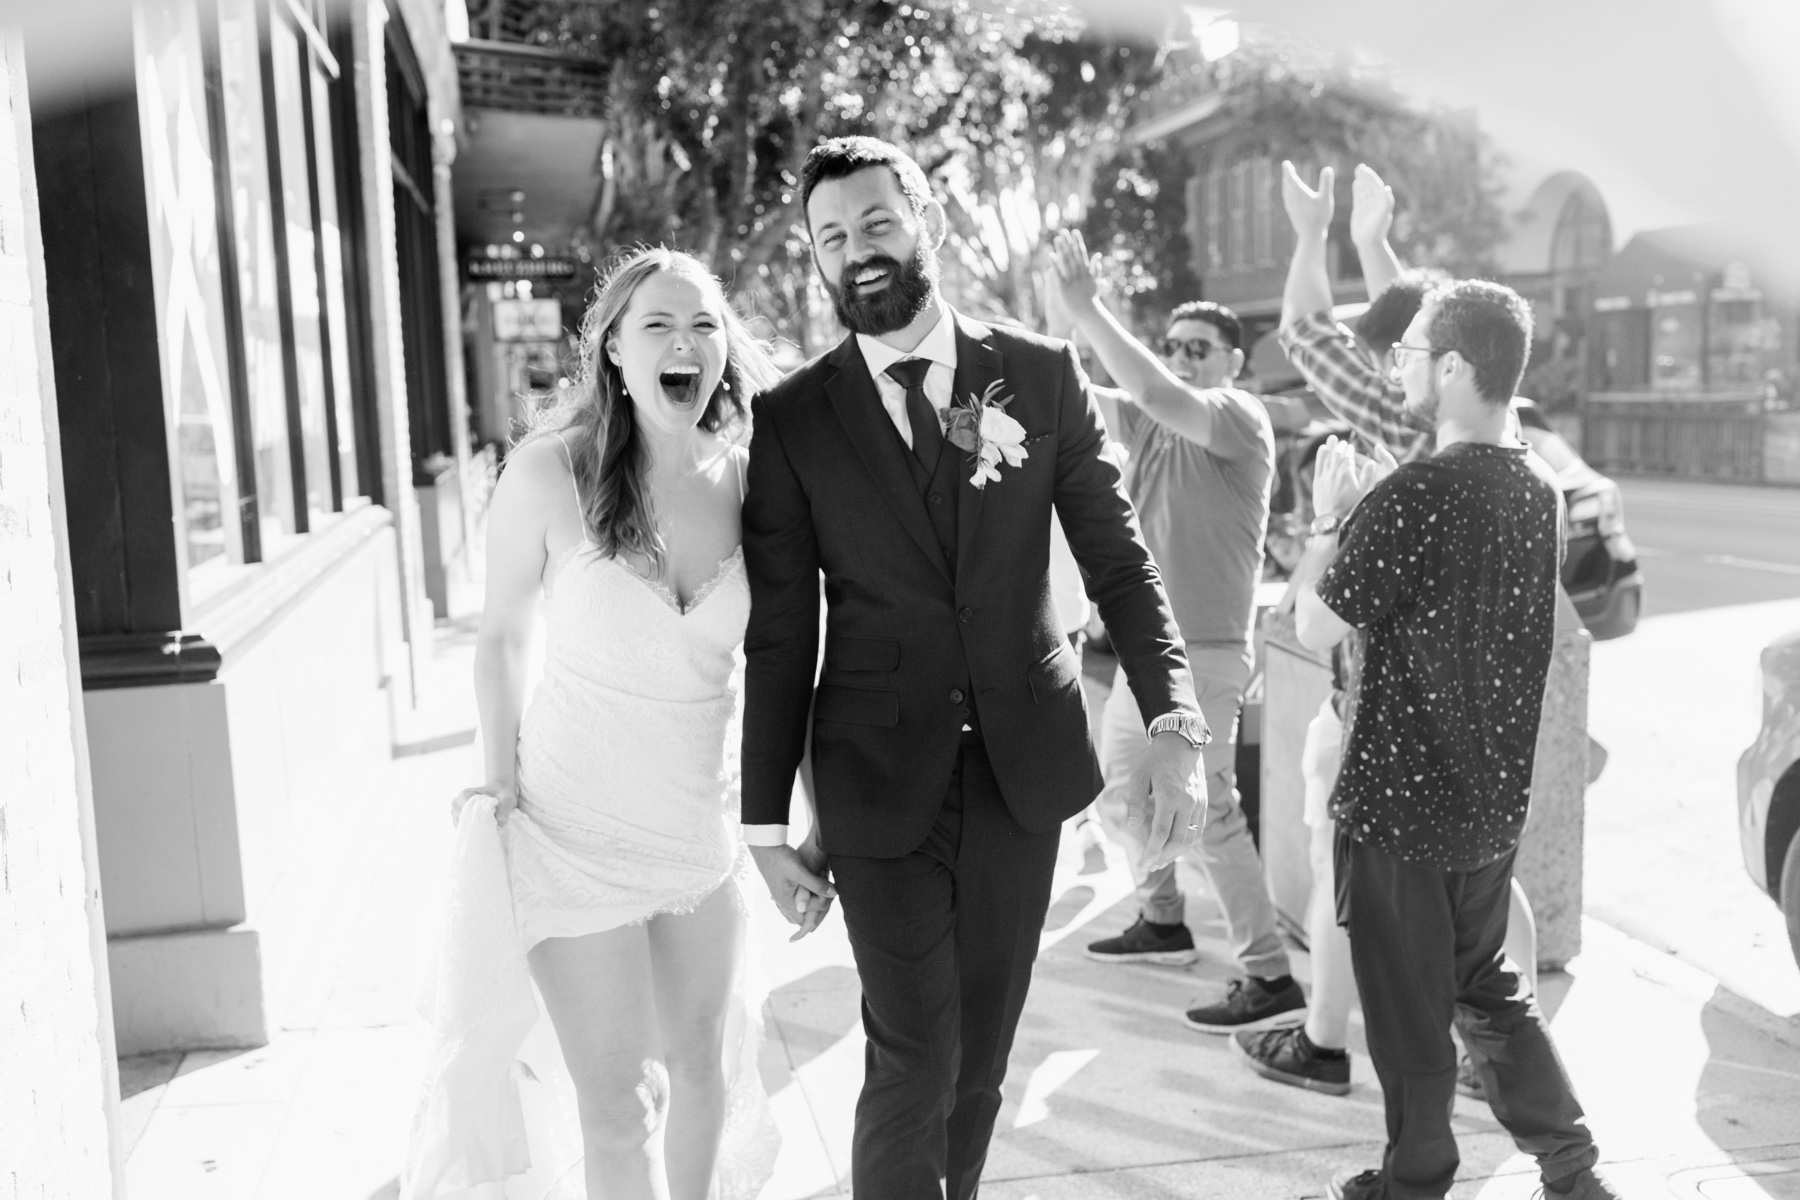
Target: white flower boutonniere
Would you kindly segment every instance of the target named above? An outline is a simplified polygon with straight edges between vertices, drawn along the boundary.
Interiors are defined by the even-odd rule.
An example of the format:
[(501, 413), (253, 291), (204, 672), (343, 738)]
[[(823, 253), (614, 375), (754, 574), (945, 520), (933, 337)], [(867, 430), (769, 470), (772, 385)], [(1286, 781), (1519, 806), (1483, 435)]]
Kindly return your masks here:
[(975, 470), (970, 483), (982, 490), (989, 480), (1000, 480), (999, 464), (1017, 467), (1027, 458), (1024, 427), (1004, 410), (1014, 397), (1000, 393), (1004, 382), (996, 379), (980, 397), (972, 394), (952, 405), (944, 415), (945, 439), (975, 458)]

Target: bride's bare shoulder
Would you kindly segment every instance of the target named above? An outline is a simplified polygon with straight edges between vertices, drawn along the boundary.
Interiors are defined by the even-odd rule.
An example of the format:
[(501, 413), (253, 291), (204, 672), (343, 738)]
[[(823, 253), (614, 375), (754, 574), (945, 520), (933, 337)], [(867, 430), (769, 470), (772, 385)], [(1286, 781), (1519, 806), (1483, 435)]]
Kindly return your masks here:
[(501, 503), (507, 500), (534, 507), (569, 495), (572, 479), (569, 457), (560, 439), (555, 434), (542, 434), (531, 438), (510, 450), (506, 456), (495, 492), (495, 503)]

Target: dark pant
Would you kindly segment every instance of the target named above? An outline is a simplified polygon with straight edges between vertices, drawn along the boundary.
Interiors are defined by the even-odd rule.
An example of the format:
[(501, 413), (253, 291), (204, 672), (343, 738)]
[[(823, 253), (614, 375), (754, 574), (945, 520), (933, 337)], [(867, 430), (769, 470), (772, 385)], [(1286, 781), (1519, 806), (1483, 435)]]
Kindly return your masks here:
[(1340, 828), (1335, 848), (1340, 923), (1346, 925), (1371, 1057), (1384, 1092), (1388, 1142), (1382, 1166), (1386, 1194), (1396, 1200), (1445, 1196), (1460, 1161), (1451, 1125), (1457, 1058), (1449, 1027), (1454, 1019), (1479, 1070), (1492, 1111), (1523, 1151), (1536, 1157), (1546, 1183), (1593, 1165), (1599, 1155), (1535, 997), (1522, 974), (1503, 954), (1514, 853), (1470, 871), (1412, 863), (1348, 837)]
[(829, 856), (862, 987), (866, 1079), (857, 1106), (852, 1153), (852, 1189), (858, 1200), (922, 1200), (943, 1196), (964, 1200), (975, 1197), (1001, 1098), (1000, 1090), (1046, 914), (1059, 830), (1033, 834), (1021, 828), (1006, 808), (979, 737), (967, 734), (940, 816), (923, 846), (898, 860)]

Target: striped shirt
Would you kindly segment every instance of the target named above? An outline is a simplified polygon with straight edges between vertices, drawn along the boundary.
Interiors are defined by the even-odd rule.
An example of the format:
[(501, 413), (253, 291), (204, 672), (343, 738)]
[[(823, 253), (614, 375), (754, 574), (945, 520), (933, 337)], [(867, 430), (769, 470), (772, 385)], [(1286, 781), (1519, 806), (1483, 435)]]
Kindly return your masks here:
[(1404, 391), (1375, 361), (1347, 327), (1333, 320), (1328, 310), (1306, 315), (1279, 330), (1278, 341), (1293, 365), (1329, 409), (1370, 442), (1383, 444), (1403, 462), (1428, 456), (1433, 446), (1433, 431), (1404, 411)]

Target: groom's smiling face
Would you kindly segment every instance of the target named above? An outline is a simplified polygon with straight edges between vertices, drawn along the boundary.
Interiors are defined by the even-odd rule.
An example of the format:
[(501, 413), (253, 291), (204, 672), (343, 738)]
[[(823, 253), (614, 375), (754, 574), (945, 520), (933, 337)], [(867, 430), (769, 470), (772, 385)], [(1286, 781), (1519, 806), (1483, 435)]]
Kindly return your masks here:
[(939, 277), (936, 249), (942, 238), (942, 211), (933, 204), (916, 213), (889, 167), (875, 166), (817, 184), (808, 200), (807, 215), (817, 264), (841, 323), (854, 332), (877, 337), (906, 328), (929, 310)]

